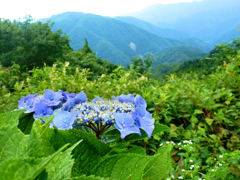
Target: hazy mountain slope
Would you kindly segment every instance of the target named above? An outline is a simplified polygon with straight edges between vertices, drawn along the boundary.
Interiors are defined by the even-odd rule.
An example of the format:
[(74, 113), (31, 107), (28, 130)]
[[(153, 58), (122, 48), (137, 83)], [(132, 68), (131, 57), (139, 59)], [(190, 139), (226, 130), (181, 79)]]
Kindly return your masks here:
[(163, 49), (158, 52), (155, 56), (153, 63), (153, 67), (154, 66), (164, 63), (177, 63), (195, 59), (200, 58), (206, 55), (207, 54), (197, 48), (195, 48), (188, 46), (175, 46), (177, 47), (172, 47)]
[(159, 36), (162, 37), (170, 38), (179, 40), (183, 43), (182, 44), (199, 48), (204, 51), (207, 52), (211, 50), (212, 50), (213, 46), (210, 44), (202, 41), (196, 38), (191, 37), (190, 35), (181, 31), (179, 31), (172, 29), (167, 29), (161, 28), (148, 22), (132, 17), (128, 16), (122, 16), (114, 18), (129, 24), (132, 24), (149, 32)]
[(164, 5), (157, 5), (150, 7), (146, 9), (141, 12), (134, 14), (135, 17), (148, 21), (159, 26), (158, 27), (175, 29), (179, 31), (183, 31), (191, 36), (210, 43), (215, 44), (215, 40), (220, 38), (221, 35), (228, 30), (234, 28), (238, 24), (240, 24), (240, 10), (240, 0), (204, 0), (199, 2), (185, 3), (172, 4)]
[(175, 39), (179, 39), (188, 38), (189, 36), (188, 34), (183, 32), (172, 29), (165, 29), (161, 28), (158, 26), (152, 24), (146, 21), (141, 20), (134, 17), (128, 16), (119, 16), (114, 18), (116, 19), (129, 24), (132, 24), (147, 31), (157, 35), (161, 37), (165, 37)]
[(49, 18), (51, 21), (55, 22), (54, 26), (54, 30), (61, 29), (70, 37), (71, 41), (71, 45), (75, 51), (76, 50), (83, 46), (84, 38), (88, 40), (90, 47), (96, 52), (98, 56), (108, 59), (112, 62), (124, 65), (128, 64), (131, 57), (138, 55), (142, 55), (146, 53), (153, 53), (157, 52), (161, 49), (181, 44), (181, 42), (179, 41), (166, 38), (162, 38), (137, 27), (120, 21), (112, 18), (99, 16), (97, 15), (80, 13), (76, 12), (68, 12), (62, 14), (56, 15)]

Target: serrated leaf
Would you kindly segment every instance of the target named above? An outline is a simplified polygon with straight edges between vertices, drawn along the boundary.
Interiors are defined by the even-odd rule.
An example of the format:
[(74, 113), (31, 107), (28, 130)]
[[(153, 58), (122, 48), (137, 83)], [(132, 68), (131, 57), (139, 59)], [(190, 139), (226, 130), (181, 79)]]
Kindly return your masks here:
[(0, 114), (0, 127), (7, 126), (16, 126), (18, 123), (18, 121), (23, 112), (23, 110), (18, 110), (20, 111), (13, 111), (5, 113)]
[(146, 156), (143, 156), (135, 154), (128, 154), (123, 156), (118, 160), (113, 169), (110, 179), (124, 180), (129, 179), (141, 179), (142, 177), (143, 172), (144, 168), (148, 161), (149, 161), (150, 157)]
[(75, 177), (70, 180), (109, 180), (109, 178), (107, 178), (97, 177), (93, 175), (89, 176), (84, 175), (76, 177)]
[(158, 154), (154, 156), (150, 156), (130, 153), (124, 153), (116, 155), (108, 156), (98, 163), (91, 173), (96, 175), (115, 180), (136, 179), (152, 179), (154, 180), (163, 179), (168, 176), (171, 170), (171, 166), (170, 147), (164, 147)]
[(157, 155), (156, 155), (149, 161), (144, 170), (144, 175), (143, 173), (142, 179), (149, 180), (161, 180), (167, 178), (171, 171), (171, 163), (170, 150), (170, 146), (164, 146), (166, 147), (162, 147)]
[(71, 173), (74, 161), (71, 154), (73, 150), (77, 146), (83, 141), (81, 140), (63, 152), (61, 153), (52, 160), (46, 167), (46, 171), (48, 174), (48, 179), (54, 180), (65, 179), (70, 178), (71, 177)]
[(47, 157), (39, 159), (34, 158), (30, 157), (24, 158), (10, 158), (7, 160), (1, 162), (0, 165), (0, 172), (1, 176), (4, 180), (21, 179), (33, 179), (37, 177), (45, 168), (49, 162), (68, 146), (69, 145), (65, 145), (56, 152), (53, 154)]

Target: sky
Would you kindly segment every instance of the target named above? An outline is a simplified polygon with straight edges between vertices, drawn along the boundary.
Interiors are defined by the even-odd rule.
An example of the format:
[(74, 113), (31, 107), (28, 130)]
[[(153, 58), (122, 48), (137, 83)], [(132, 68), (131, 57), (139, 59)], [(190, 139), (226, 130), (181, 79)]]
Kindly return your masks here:
[(0, 0), (0, 18), (9, 19), (14, 20), (12, 19), (17, 19), (22, 18), (27, 15), (31, 15), (34, 19), (47, 18), (53, 15), (69, 11), (74, 11), (97, 14), (104, 16), (112, 16), (110, 17), (125, 15), (136, 12), (140, 11), (149, 6), (156, 4), (164, 4), (184, 2), (200, 1), (198, 0)]

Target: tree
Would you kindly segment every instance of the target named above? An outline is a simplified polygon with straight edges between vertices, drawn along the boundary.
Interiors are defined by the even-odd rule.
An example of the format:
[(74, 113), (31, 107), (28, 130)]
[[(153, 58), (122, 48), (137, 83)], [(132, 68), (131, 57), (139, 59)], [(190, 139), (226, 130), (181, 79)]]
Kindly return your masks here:
[(146, 73), (144, 72), (148, 72), (151, 67), (152, 63), (152, 58), (151, 56), (147, 56), (143, 58), (135, 58), (131, 59), (131, 63), (132, 63), (130, 67), (130, 69), (131, 69), (141, 74)]
[(61, 31), (53, 32), (49, 23), (45, 23), (39, 22), (32, 23), (32, 19), (29, 17), (27, 17), (24, 22), (19, 22), (17, 21), (11, 22), (8, 20), (0, 20), (0, 42), (1, 48), (4, 47), (3, 50), (0, 50), (0, 63), (5, 67), (7, 67), (14, 63), (21, 65), (21, 69), (31, 69), (34, 67), (41, 67), (44, 63), (48, 65), (52, 65), (56, 60), (60, 58), (71, 49), (69, 45), (69, 40), (67, 36), (62, 36)]

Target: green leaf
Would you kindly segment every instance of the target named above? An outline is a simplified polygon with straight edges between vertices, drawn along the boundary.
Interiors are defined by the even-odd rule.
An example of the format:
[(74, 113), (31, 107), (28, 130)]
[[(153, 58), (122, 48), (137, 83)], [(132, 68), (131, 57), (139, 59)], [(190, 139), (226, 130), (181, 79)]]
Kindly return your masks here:
[(46, 170), (48, 174), (48, 179), (55, 180), (63, 179), (67, 179), (67, 178), (71, 177), (71, 173), (74, 162), (74, 159), (72, 159), (72, 155), (71, 154), (73, 150), (76, 147), (83, 141), (81, 140), (63, 152), (61, 153), (57, 156), (46, 166)]
[(141, 155), (142, 154), (124, 153), (116, 155), (108, 156), (107, 156), (100, 161), (95, 167), (92, 171), (91, 173), (96, 175), (97, 176), (101, 176), (107, 178), (120, 180), (131, 179), (151, 179), (155, 180), (162, 179), (166, 178), (169, 174), (171, 170), (171, 166), (170, 147), (166, 146), (168, 147), (163, 147), (159, 153), (157, 155), (153, 156)]
[(65, 145), (56, 152), (53, 154), (45, 158), (38, 159), (30, 157), (24, 158), (18, 157), (20, 158), (13, 158), (15, 159), (10, 158), (7, 160), (1, 162), (0, 165), (0, 173), (2, 177), (7, 180), (16, 179), (33, 179), (37, 177), (45, 168), (50, 161), (55, 157), (61, 153), (68, 145)]
[(5, 113), (0, 114), (0, 127), (12, 125), (10, 126), (13, 126), (18, 124), (18, 121), (23, 112), (23, 110), (18, 110), (20, 111), (13, 111)]
[(109, 178), (107, 178), (97, 177), (93, 175), (89, 176), (84, 175), (76, 177), (75, 177), (70, 180), (109, 180)]
[(172, 129), (167, 126), (162, 124), (156, 123), (155, 126), (153, 133), (153, 136), (155, 134), (159, 134), (161, 132), (168, 132)]
[(205, 120), (209, 126), (211, 126), (214, 120), (209, 118), (205, 118)]
[(203, 111), (199, 109), (195, 109), (194, 111), (194, 115), (202, 114), (203, 112)]
[(194, 124), (198, 123), (198, 119), (193, 115), (190, 120), (190, 122)]
[(158, 154), (156, 155), (149, 161), (144, 170), (143, 179), (150, 180), (160, 180), (165, 179), (167, 178), (171, 171), (172, 164), (171, 163), (170, 150), (171, 150), (170, 146), (163, 146), (160, 150)]

